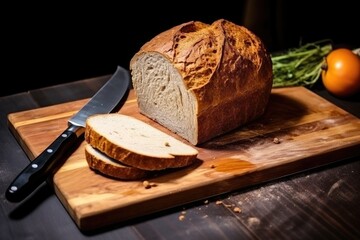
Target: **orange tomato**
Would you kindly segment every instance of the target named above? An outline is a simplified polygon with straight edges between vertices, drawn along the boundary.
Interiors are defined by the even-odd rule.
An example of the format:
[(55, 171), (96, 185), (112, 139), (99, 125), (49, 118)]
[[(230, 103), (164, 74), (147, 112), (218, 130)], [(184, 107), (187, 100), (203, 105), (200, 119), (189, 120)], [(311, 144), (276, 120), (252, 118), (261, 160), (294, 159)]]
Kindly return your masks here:
[(331, 93), (336, 96), (341, 97), (349, 97), (359, 92), (360, 92), (360, 57), (349, 49), (343, 48), (339, 48), (333, 50), (326, 56), (324, 65), (323, 65), (321, 74), (323, 83), (326, 89)]

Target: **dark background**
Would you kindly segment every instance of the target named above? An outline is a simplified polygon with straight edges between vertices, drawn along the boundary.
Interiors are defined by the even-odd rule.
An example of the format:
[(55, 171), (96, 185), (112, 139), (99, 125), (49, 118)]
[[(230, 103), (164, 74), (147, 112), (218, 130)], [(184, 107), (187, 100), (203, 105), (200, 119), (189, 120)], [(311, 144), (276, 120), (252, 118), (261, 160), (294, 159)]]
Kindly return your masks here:
[(143, 3), (139, 2), (116, 2), (112, 4), (91, 4), (87, 2), (81, 5), (67, 4), (62, 3), (49, 5), (43, 3), (37, 6), (32, 3), (23, 3), (16, 6), (2, 6), (1, 37), (1, 85), (0, 96), (27, 91), (34, 89), (113, 73), (118, 65), (128, 69), (130, 59), (144, 43), (157, 34), (174, 26), (190, 20), (197, 20), (210, 23), (220, 18), (230, 20), (237, 24), (246, 26), (261, 38), (271, 52), (299, 46), (299, 44), (324, 39), (332, 39), (335, 47), (342, 46), (353, 48), (360, 48), (359, 27), (359, 11), (354, 5), (356, 1), (342, 1), (333, 6), (330, 1), (241, 0), (222, 0), (213, 5), (209, 2), (183, 1), (179, 2), (175, 1), (161, 4), (154, 2)]

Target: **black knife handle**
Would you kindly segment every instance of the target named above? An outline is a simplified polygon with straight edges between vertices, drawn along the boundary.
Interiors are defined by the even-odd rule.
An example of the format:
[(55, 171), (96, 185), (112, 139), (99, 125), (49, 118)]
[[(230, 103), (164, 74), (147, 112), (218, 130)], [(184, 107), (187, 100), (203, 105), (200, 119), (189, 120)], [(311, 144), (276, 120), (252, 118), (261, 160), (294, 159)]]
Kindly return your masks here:
[(49, 177), (53, 175), (63, 163), (64, 157), (68, 155), (74, 149), (74, 145), (76, 145), (80, 136), (83, 134), (82, 127), (71, 126), (55, 139), (55, 141), (49, 145), (46, 149), (27, 166), (21, 171), (9, 186), (7, 190), (5, 195), (7, 199), (12, 202), (18, 202), (23, 200), (29, 195)]

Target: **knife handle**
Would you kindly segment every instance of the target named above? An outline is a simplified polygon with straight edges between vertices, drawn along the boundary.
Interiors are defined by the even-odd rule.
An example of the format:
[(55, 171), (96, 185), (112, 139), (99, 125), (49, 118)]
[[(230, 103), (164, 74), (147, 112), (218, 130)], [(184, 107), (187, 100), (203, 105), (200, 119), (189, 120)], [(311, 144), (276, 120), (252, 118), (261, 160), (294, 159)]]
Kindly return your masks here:
[(28, 165), (21, 171), (9, 186), (7, 190), (5, 195), (7, 199), (11, 202), (18, 202), (24, 199), (29, 195), (50, 176), (55, 173), (62, 164), (65, 156), (71, 152), (74, 146), (79, 141), (77, 141), (84, 131), (83, 132), (83, 127), (73, 126), (73, 125), (68, 128), (60, 135), (37, 157)]

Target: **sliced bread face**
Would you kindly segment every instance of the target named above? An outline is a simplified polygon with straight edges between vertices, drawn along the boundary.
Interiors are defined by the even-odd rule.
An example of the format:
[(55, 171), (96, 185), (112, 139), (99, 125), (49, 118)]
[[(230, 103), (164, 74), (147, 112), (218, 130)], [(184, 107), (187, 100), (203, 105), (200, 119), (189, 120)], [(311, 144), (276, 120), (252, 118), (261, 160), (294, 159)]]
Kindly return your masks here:
[(92, 116), (87, 119), (85, 131), (85, 139), (90, 145), (114, 159), (124, 164), (137, 168), (145, 170), (161, 170), (169, 168), (176, 168), (188, 166), (194, 162), (198, 154), (197, 149), (180, 141), (175, 138), (144, 122), (133, 117), (117, 113), (110, 114), (101, 114)]
[(118, 161), (111, 158), (94, 148), (88, 143), (85, 147), (85, 152), (86, 160), (88, 164), (91, 169), (107, 176), (123, 180), (137, 180), (142, 179), (150, 175), (148, 171), (136, 168), (122, 164)]

